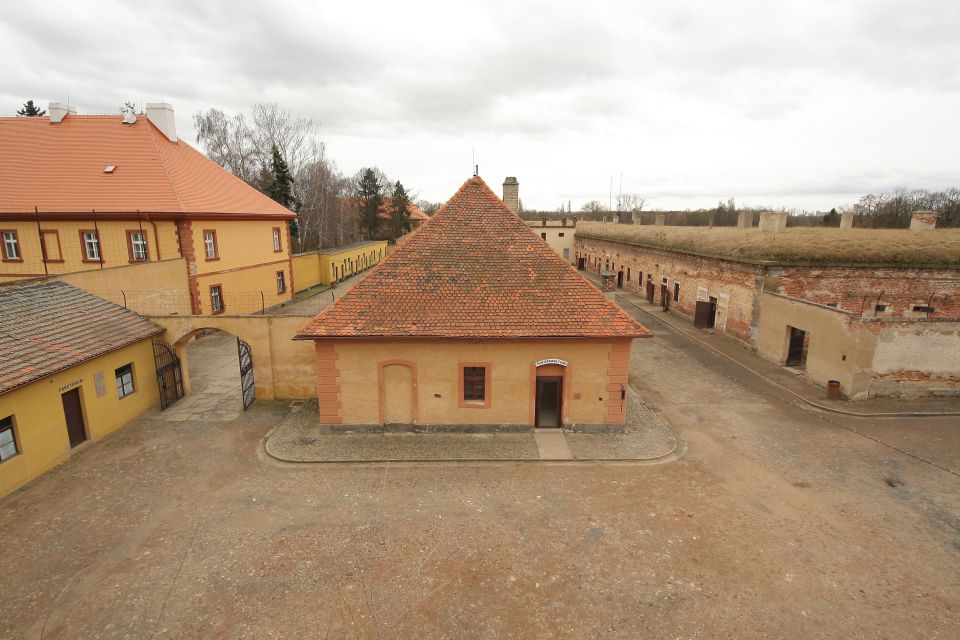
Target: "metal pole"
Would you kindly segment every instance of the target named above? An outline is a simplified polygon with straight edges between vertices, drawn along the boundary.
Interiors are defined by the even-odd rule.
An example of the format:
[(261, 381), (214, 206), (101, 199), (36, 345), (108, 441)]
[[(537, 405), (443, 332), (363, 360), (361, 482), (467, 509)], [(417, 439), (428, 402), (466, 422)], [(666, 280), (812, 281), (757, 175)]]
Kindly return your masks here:
[(265, 315), (265, 308), (264, 295), (261, 289), (260, 293), (261, 299), (261, 313)]
[(48, 258), (46, 249), (42, 234), (39, 216), (38, 207), (35, 205), (35, 216), (38, 234), (38, 238), (40, 243), (42, 259), (45, 273), (45, 275), (49, 275), (47, 263)]

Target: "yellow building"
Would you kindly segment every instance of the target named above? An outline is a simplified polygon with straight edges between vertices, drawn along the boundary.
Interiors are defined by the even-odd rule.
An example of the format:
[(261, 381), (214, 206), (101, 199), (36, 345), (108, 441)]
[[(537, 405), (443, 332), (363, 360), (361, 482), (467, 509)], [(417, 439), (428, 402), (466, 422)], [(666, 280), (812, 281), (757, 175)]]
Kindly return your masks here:
[[(129, 124), (120, 116), (81, 116), (54, 102), (47, 117), (0, 118), (0, 268), (0, 281), (99, 270), (184, 258), (188, 292), (182, 305), (190, 314), (247, 313), (291, 299), (294, 288), (289, 223), (296, 215), (235, 177), (178, 138), (170, 105), (151, 104)], [(111, 277), (109, 286), (122, 288), (129, 297), (167, 295), (183, 297), (182, 279), (158, 282), (135, 268), (122, 271), (122, 283)], [(112, 300), (115, 292), (103, 291)]]
[(134, 313), (64, 283), (44, 279), (0, 284), (0, 427), (0, 496), (7, 494), (61, 462), (88, 443), (106, 436), (160, 401), (151, 338), (163, 330)]
[(564, 217), (559, 219), (545, 217), (540, 220), (528, 220), (524, 222), (536, 233), (558, 254), (568, 263), (575, 264), (575, 253), (576, 219), (572, 217), (568, 218)]
[(297, 293), (319, 285), (326, 285), (343, 280), (374, 266), (386, 257), (388, 250), (388, 241), (363, 241), (339, 247), (328, 248), (297, 254), (293, 258), (293, 270), (296, 276)]
[(488, 430), (527, 430), (535, 427), (598, 430), (622, 430), (625, 417), (631, 339), (649, 336), (649, 332), (607, 299), (512, 213), (478, 176), (469, 180), (439, 211), (371, 273), (298, 332), (297, 339), (315, 342), (318, 399), (321, 423), (330, 431), (385, 428)]

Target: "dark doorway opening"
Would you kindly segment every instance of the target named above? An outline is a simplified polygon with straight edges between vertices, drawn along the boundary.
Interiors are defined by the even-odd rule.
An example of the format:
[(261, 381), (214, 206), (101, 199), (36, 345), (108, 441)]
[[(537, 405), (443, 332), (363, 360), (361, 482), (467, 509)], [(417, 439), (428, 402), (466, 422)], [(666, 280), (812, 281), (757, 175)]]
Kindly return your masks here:
[(669, 304), (670, 306), (668, 288), (666, 284), (661, 284), (661, 305), (663, 310), (665, 311), (669, 310)]
[(624, 272), (623, 271), (619, 271), (617, 275), (617, 288), (622, 288), (623, 286), (624, 276)]
[(558, 376), (541, 377), (537, 376), (536, 381), (535, 426), (539, 428), (557, 428), (561, 426), (562, 395), (562, 386), (563, 378)]
[(789, 340), (788, 353), (786, 362), (786, 366), (804, 367), (806, 362), (809, 343), (807, 332), (794, 327), (788, 327), (789, 331)]
[(74, 448), (87, 440), (88, 438), (85, 426), (79, 388), (75, 388), (61, 395), (69, 440), (71, 448)]
[(582, 271), (583, 270), (585, 269), (585, 258), (583, 257), (579, 257), (578, 260), (577, 264), (578, 270)]
[(708, 317), (707, 328), (714, 328), (716, 323), (717, 311), (717, 307), (718, 299), (714, 297), (709, 297), (709, 313)]
[(648, 278), (646, 285), (646, 298), (648, 303), (652, 304), (654, 301), (655, 290), (654, 285)]

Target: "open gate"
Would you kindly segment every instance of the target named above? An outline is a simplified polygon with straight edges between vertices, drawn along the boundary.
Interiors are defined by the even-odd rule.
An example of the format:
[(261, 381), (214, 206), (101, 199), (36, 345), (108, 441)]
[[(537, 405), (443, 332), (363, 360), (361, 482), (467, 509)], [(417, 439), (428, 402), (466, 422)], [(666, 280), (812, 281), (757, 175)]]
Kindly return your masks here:
[(157, 378), (162, 409), (164, 410), (173, 404), (183, 396), (183, 385), (181, 365), (180, 360), (171, 346), (159, 339), (153, 339), (153, 346)]
[(250, 407), (255, 401), (255, 395), (253, 365), (251, 350), (249, 344), (237, 337), (241, 383), (242, 397), (244, 410)]

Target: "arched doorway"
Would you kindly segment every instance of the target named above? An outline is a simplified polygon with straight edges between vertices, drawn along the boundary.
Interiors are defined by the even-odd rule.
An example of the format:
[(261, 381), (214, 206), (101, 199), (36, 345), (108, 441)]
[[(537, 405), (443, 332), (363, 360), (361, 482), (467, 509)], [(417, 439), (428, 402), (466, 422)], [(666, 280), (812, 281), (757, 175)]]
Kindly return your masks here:
[(195, 417), (201, 414), (215, 415), (219, 421), (234, 419), (254, 402), (254, 371), (252, 354), (248, 345), (235, 335), (219, 329), (203, 328), (194, 330), (178, 339), (174, 346), (181, 360), (187, 396), (169, 409)]
[(381, 423), (385, 425), (396, 424), (403, 425), (416, 424), (418, 415), (416, 393), (416, 367), (412, 362), (401, 360), (393, 360), (380, 363), (378, 370), (379, 404), (379, 415)]

